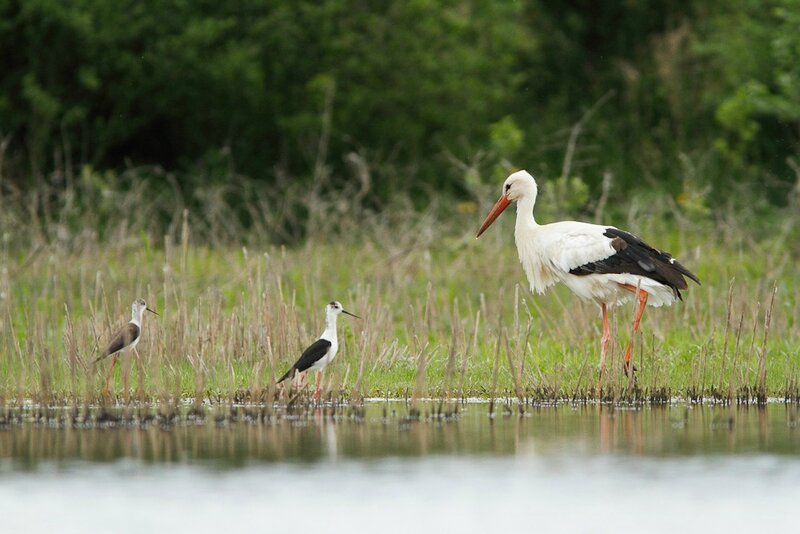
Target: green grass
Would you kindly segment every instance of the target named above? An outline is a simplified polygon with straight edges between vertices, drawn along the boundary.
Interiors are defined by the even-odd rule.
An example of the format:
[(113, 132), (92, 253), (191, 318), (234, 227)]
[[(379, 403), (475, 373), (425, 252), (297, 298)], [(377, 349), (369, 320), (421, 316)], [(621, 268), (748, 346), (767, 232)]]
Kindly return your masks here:
[[(229, 236), (211, 240), (200, 215), (178, 216), (165, 238), (149, 227), (127, 219), (109, 220), (99, 233), (98, 228), (64, 227), (62, 237), (54, 230), (55, 222), (26, 224), (24, 211), (8, 212), (0, 220), (5, 237), (0, 272), (0, 396), (8, 401), (30, 399), (48, 402), (98, 399), (108, 360), (93, 368), (91, 363), (113, 331), (129, 319), (130, 302), (143, 296), (162, 316), (147, 315), (137, 357), (127, 358), (115, 374), (113, 391), (122, 398), (160, 399), (265, 400), (275, 394), (273, 381), (323, 329), (325, 303), (335, 298), (364, 319), (340, 318), (341, 353), (325, 373), (325, 391), (336, 397), (508, 396), (536, 400), (595, 398), (601, 324), (598, 306), (582, 303), (561, 286), (542, 296), (530, 294), (513, 245), (513, 214), (504, 216), (477, 242), (473, 236), (486, 207), (465, 205), (460, 213), (435, 207), (418, 214), (400, 206), (377, 213), (343, 211), (336, 230), (309, 227), (305, 244), (290, 248), (266, 244), (270, 236), (243, 233), (239, 242)], [(616, 309), (611, 317), (615, 336), (603, 393), (604, 399), (662, 399), (673, 396), (725, 400), (752, 400), (765, 395), (797, 399), (800, 362), (800, 272), (791, 224), (771, 238), (759, 238), (743, 217), (692, 220), (679, 212), (660, 212), (607, 221), (637, 232), (652, 244), (672, 252), (704, 282), (684, 293), (685, 301), (668, 308), (648, 308), (634, 346), (639, 388), (631, 390), (619, 360), (629, 337), (632, 305)], [(128, 375), (128, 388), (123, 391), (123, 375)]]

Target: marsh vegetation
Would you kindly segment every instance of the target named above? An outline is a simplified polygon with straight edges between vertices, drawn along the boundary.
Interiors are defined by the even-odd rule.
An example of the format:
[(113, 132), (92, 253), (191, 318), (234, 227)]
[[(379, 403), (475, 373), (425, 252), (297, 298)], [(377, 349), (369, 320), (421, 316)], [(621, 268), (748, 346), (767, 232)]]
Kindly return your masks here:
[[(124, 358), (113, 387), (117, 400), (269, 402), (280, 397), (274, 382), (323, 328), (325, 303), (335, 298), (364, 318), (341, 324), (341, 353), (325, 373), (324, 387), (328, 400), (373, 397), (515, 398), (525, 402), (596, 399), (599, 326), (597, 306), (581, 303), (560, 287), (543, 296), (530, 294), (517, 258), (509, 218), (478, 241), (473, 238), (478, 221), (497, 193), (487, 186), (472, 202), (435, 204), (422, 212), (400, 201), (376, 212), (362, 205), (357, 195), (306, 195), (308, 239), (293, 247), (272, 244), (269, 221), (244, 228), (219, 204), (194, 212), (182, 207), (180, 197), (149, 198), (143, 186), (131, 192), (105, 191), (121, 209), (99, 221), (96, 211), (74, 206), (71, 195), (2, 198), (4, 238), (1, 261), (0, 384), (5, 402), (63, 403), (98, 400), (103, 369), (90, 365), (112, 332), (128, 319), (130, 300), (142, 295), (161, 317), (147, 316), (137, 354)], [(628, 340), (632, 308), (623, 306), (613, 315), (615, 335), (603, 399), (664, 401), (672, 397), (730, 402), (763, 402), (768, 396), (797, 400), (800, 341), (796, 228), (798, 213), (790, 211), (766, 229), (754, 210), (722, 210), (704, 217), (691, 216), (667, 195), (632, 198), (625, 208), (606, 213), (597, 205), (597, 218), (629, 228), (677, 255), (700, 276), (703, 284), (688, 291), (684, 301), (670, 308), (649, 309), (635, 344), (636, 384), (630, 383), (622, 371), (619, 352)], [(246, 205), (256, 215), (275, 218), (276, 191), (256, 192)], [(173, 213), (167, 234), (155, 234), (153, 210)], [(25, 206), (29, 202), (46, 205), (45, 217), (39, 219)], [(540, 219), (560, 215), (544, 202)], [(557, 194), (553, 183), (546, 185), (541, 197)], [(285, 217), (279, 227), (301, 224)]]

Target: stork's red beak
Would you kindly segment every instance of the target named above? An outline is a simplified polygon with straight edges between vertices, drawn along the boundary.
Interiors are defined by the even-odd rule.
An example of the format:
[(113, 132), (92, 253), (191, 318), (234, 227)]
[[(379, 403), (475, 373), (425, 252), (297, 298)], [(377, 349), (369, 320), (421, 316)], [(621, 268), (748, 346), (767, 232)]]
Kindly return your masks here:
[(509, 205), (510, 201), (504, 193), (493, 207), (485, 219), (476, 236), (476, 240), (482, 234)]

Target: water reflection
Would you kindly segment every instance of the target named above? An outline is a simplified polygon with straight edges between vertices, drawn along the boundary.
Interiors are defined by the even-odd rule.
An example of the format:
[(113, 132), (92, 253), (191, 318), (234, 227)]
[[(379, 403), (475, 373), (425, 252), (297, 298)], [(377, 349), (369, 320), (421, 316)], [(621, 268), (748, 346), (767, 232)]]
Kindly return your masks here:
[(374, 459), (388, 457), (416, 457), (429, 455), (482, 456), (632, 455), (637, 456), (674, 456), (764, 453), (784, 455), (800, 453), (800, 437), (797, 433), (797, 406), (774, 404), (759, 408), (677, 406), (630, 409), (604, 406), (567, 406), (531, 408), (524, 417), (512, 416), (489, 419), (486, 404), (460, 405), (458, 417), (447, 421), (424, 416), (418, 421), (409, 419), (409, 410), (404, 403), (368, 404), (362, 416), (332, 415), (318, 410), (305, 415), (256, 423), (228, 421), (218, 425), (211, 416), (205, 424), (186, 422), (164, 426), (156, 423), (127, 425), (122, 427), (59, 428), (30, 423), (7, 425), (0, 430), (0, 465), (3, 471), (35, 468), (39, 463), (104, 462), (131, 459), (146, 463), (184, 463), (228, 467), (277, 462), (306, 463), (344, 459)]

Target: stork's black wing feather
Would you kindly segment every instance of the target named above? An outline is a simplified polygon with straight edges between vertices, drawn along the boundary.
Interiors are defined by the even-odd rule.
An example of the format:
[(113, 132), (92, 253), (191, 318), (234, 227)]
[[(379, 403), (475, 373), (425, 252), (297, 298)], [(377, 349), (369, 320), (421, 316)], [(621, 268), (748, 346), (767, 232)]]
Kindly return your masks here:
[(125, 326), (121, 328), (100, 355), (95, 361), (96, 362), (101, 360), (120, 351), (132, 343), (139, 335), (140, 331), (140, 327), (133, 323), (128, 322)]
[(648, 277), (672, 288), (678, 298), (681, 298), (680, 291), (688, 287), (685, 276), (700, 284), (699, 278), (678, 262), (668, 253), (655, 249), (633, 234), (614, 228), (608, 228), (603, 234), (611, 239), (611, 244), (616, 252), (604, 259), (582, 265), (571, 270), (571, 274), (581, 276), (592, 274), (631, 274)]
[(278, 381), (279, 383), (293, 376), (295, 371), (299, 372), (303, 372), (307, 370), (315, 363), (327, 354), (332, 345), (330, 341), (323, 339), (319, 339), (306, 349), (298, 360)]

